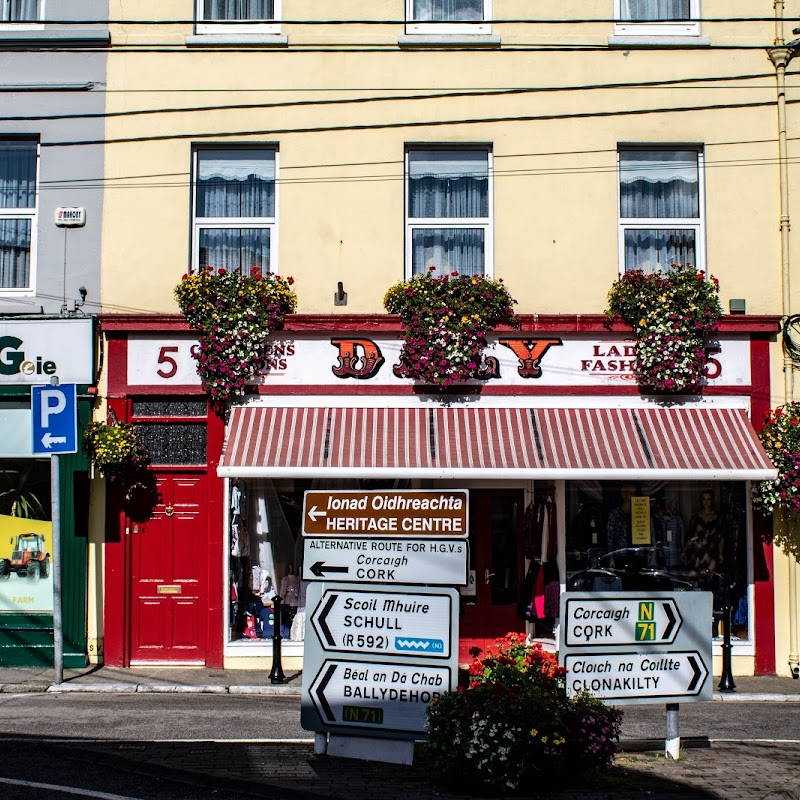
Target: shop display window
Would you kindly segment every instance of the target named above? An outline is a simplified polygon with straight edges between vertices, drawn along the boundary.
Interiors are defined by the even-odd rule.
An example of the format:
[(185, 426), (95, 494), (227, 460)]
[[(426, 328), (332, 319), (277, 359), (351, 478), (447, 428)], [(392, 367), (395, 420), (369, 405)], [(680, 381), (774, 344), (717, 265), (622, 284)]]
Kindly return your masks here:
[[(304, 491), (315, 489), (362, 489), (401, 488), (391, 481), (368, 481), (236, 479), (230, 481), (228, 519), (228, 547), (229, 565), (228, 596), (229, 642), (256, 643), (271, 639), (276, 625), (280, 625), (281, 636), (290, 642), (301, 642), (305, 639), (307, 582), (301, 580), (303, 554), (302, 519)], [(275, 619), (274, 597), (281, 596), (282, 606), (280, 621)]]
[(708, 621), (716, 638), (721, 634), (722, 610), (728, 600), (733, 608), (733, 636), (740, 641), (750, 639), (748, 599), (749, 554), (746, 506), (746, 484), (742, 482), (723, 482), (704, 484), (693, 482), (567, 482), (567, 521), (566, 546), (567, 591), (651, 591), (710, 590), (714, 598), (714, 621)]

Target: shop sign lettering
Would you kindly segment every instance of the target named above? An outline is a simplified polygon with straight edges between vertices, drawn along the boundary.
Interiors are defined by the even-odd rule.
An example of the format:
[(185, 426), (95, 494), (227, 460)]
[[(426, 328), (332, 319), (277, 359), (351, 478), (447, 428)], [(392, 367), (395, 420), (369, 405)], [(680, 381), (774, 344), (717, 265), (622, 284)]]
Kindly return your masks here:
[[(476, 376), (478, 382), (498, 381), (510, 385), (572, 386), (581, 385), (589, 387), (633, 382), (636, 357), (634, 339), (518, 335), (491, 337)], [(263, 367), (252, 383), (264, 384), (331, 386), (356, 381), (376, 385), (400, 387), (413, 379), (400, 361), (402, 341), (399, 337), (375, 338), (360, 336), (323, 337), (299, 332), (290, 338), (284, 335), (270, 339)], [(199, 345), (190, 336), (169, 338), (134, 334), (128, 338), (128, 385), (133, 386), (178, 385), (199, 386), (196, 358)], [(746, 336), (732, 336), (710, 346), (706, 376), (709, 381), (725, 380), (726, 385), (750, 385), (750, 344)], [(32, 355), (20, 346), (20, 339), (0, 336), (0, 375), (25, 374), (33, 378), (62, 372), (61, 364), (47, 355)], [(725, 358), (720, 357), (724, 345)]]

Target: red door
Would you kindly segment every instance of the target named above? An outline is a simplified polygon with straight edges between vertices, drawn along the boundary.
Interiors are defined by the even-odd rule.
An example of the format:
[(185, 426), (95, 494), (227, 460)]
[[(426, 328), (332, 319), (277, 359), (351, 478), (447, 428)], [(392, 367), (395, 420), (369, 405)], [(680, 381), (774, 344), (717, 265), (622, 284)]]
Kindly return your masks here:
[(471, 490), (470, 529), (470, 567), (475, 577), (475, 596), (464, 599), (460, 621), (459, 663), (464, 664), (472, 660), (469, 651), (473, 646), (483, 649), (495, 639), (512, 631), (524, 632), (525, 624), (518, 610), (519, 593), (523, 577), (524, 562), (522, 548), (523, 494), (521, 490)]
[(201, 511), (201, 503), (206, 496), (206, 475), (161, 475), (157, 477), (159, 496), (151, 516), (146, 522), (131, 522), (131, 588), (130, 663), (205, 663), (206, 652), (207, 584), (207, 557), (208, 541), (205, 518)]

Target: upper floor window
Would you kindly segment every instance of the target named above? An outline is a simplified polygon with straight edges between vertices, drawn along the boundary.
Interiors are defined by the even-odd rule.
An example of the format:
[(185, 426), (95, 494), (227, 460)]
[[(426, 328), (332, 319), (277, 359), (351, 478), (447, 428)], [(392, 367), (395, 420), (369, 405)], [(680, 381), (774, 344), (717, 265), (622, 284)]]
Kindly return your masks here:
[(640, 36), (661, 35), (678, 36), (699, 35), (699, 0), (615, 0), (615, 35), (636, 35)]
[(40, 0), (0, 0), (0, 23), (38, 22), (40, 18)]
[(256, 265), (264, 272), (270, 271), (275, 244), (276, 224), (276, 151), (272, 149), (254, 149), (232, 148), (224, 150), (199, 150), (195, 152), (193, 264), (196, 270), (210, 266), (216, 269), (247, 272)]
[(406, 0), (407, 34), (491, 34), (491, 0)]
[(668, 269), (672, 263), (692, 264), (699, 269), (704, 269), (704, 238), (702, 178), (702, 152), (696, 149), (647, 149), (632, 148), (619, 150), (619, 185), (620, 271), (639, 269), (649, 272)]
[(487, 149), (426, 150), (412, 149), (407, 152), (406, 181), (406, 262), (408, 275), (421, 274), (434, 267), (437, 275), (457, 270), (462, 275), (490, 274), (492, 270), (492, 231), (491, 152)]
[(33, 141), (0, 141), (0, 290), (17, 289), (30, 289), (33, 284), (32, 276), (34, 263), (37, 214), (37, 193), (36, 189), (37, 167), (37, 144)]
[(281, 0), (197, 0), (197, 33), (231, 34), (242, 33), (280, 33), (280, 8)]

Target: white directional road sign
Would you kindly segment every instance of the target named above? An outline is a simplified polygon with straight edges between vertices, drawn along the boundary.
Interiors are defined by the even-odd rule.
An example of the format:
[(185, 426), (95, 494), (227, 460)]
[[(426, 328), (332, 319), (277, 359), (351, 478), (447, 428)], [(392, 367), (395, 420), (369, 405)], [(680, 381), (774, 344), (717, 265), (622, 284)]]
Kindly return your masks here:
[(467, 584), (468, 543), (458, 539), (413, 538), (327, 537), (315, 537), (305, 536), (304, 544), (303, 580), (332, 580), (361, 583), (440, 585), (461, 586)]
[(429, 593), (404, 593), (343, 588), (326, 588), (311, 617), (311, 623), (324, 651), (356, 652), (389, 655), (413, 655), (426, 658), (449, 658), (452, 650), (451, 644), (455, 610), (458, 606), (458, 592), (451, 588)]
[(425, 732), (426, 710), (431, 701), (441, 694), (453, 690), (453, 671), (446, 666), (410, 665), (374, 662), (370, 663), (344, 660), (325, 660), (311, 682), (308, 693), (314, 710), (304, 703), (301, 709), (301, 722), (306, 729), (318, 730), (317, 716), (325, 726), (342, 727), (371, 733), (382, 732), (421, 733)]
[(566, 601), (565, 618), (565, 633), (567, 647), (595, 647), (601, 644), (621, 645), (644, 644), (662, 645), (672, 643), (678, 634), (683, 621), (675, 600), (671, 598), (655, 600), (649, 596), (621, 595), (615, 600), (577, 599), (571, 598)]
[(632, 697), (647, 698), (655, 702), (668, 697), (672, 703), (678, 699), (699, 698), (705, 688), (710, 700), (711, 684), (708, 680), (709, 672), (699, 652), (649, 651), (645, 653), (620, 653), (592, 654), (576, 653), (565, 656), (564, 664), (568, 672), (567, 685), (568, 695), (572, 696), (584, 690), (599, 698), (613, 701)]
[(33, 436), (32, 448), (35, 455), (57, 455), (77, 452), (77, 401), (76, 386), (72, 384), (31, 386), (31, 401)]
[(710, 678), (712, 659), (711, 629), (713, 621), (712, 594), (704, 591), (652, 592), (568, 592), (562, 596), (559, 659), (567, 671), (567, 689), (571, 695), (583, 690), (617, 704), (674, 703), (712, 699), (713, 691)]

